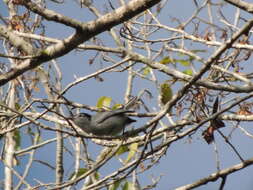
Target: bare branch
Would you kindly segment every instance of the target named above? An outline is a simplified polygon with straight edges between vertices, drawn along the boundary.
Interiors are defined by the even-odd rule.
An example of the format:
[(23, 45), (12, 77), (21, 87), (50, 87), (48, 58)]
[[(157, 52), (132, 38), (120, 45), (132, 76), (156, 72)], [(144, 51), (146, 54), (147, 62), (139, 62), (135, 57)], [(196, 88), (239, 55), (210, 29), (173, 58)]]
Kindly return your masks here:
[(232, 167), (221, 170), (218, 172), (214, 173), (207, 177), (201, 179), (191, 184), (186, 185), (178, 188), (175, 189), (177, 190), (187, 190), (191, 189), (207, 184), (208, 182), (212, 182), (218, 180), (221, 176), (222, 178), (227, 176), (242, 169), (252, 165), (253, 163), (253, 158), (246, 160), (243, 162), (239, 164), (232, 166)]
[(239, 8), (244, 10), (245, 11), (250, 12), (248, 13), (253, 13), (253, 4), (251, 3), (246, 2), (241, 0), (224, 0), (227, 2)]

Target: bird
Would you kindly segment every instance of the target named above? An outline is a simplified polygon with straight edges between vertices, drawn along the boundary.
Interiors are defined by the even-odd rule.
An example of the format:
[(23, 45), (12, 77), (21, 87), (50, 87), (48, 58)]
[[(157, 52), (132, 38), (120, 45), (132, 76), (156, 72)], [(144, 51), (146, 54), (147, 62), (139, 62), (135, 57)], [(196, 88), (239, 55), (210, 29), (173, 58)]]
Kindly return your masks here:
[(134, 111), (122, 109), (118, 109), (116, 110), (98, 112), (94, 115), (92, 115), (85, 113), (81, 113), (76, 115), (73, 119), (74, 123), (84, 131), (87, 133), (90, 133), (97, 136), (113, 136), (117, 135), (122, 131), (124, 131), (125, 127), (130, 124), (134, 122), (136, 122), (137, 121), (127, 116), (126, 113), (129, 113)]
[(72, 119), (75, 124), (76, 125), (80, 128), (87, 133), (91, 133), (90, 120), (91, 122), (91, 115), (87, 113), (80, 113), (75, 115), (71, 118), (69, 119)]

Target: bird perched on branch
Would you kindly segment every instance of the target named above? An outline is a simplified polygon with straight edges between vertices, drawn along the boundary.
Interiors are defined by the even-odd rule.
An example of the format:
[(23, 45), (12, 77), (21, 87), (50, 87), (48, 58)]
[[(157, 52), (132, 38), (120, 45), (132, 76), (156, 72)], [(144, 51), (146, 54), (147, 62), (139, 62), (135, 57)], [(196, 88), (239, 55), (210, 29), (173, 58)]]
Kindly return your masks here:
[(84, 131), (87, 133), (91, 133), (98, 136), (114, 136), (118, 134), (122, 131), (124, 131), (125, 127), (133, 122), (137, 121), (135, 120), (130, 118), (125, 114), (128, 113), (133, 112), (133, 111), (122, 109), (118, 109), (116, 110), (99, 112), (93, 116), (86, 113), (81, 113), (74, 116), (73, 119), (74, 123)]

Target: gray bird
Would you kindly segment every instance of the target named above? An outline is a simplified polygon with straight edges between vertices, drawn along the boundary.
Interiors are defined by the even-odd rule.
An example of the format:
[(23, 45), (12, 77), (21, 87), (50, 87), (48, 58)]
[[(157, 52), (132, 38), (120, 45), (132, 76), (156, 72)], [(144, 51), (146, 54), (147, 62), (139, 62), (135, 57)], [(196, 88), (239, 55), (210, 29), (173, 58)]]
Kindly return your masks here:
[(84, 131), (87, 133), (91, 133), (92, 131), (90, 126), (91, 116), (90, 114), (84, 113), (80, 113), (76, 115), (73, 118), (74, 123)]
[(135, 120), (130, 118), (125, 114), (133, 111), (121, 109), (117, 110), (99, 112), (96, 114), (92, 116), (86, 113), (81, 113), (77, 115), (73, 118), (74, 123), (87, 133), (91, 133), (98, 136), (113, 136), (118, 134), (122, 131), (123, 131), (126, 126), (131, 123), (137, 121)]

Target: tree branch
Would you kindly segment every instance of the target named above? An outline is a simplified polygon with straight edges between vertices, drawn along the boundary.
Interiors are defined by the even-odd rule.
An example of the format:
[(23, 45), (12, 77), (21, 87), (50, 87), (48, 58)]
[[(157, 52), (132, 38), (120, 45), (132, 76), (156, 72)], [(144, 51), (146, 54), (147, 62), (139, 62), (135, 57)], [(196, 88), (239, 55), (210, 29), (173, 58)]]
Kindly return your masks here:
[(0, 36), (4, 37), (7, 40), (14, 46), (18, 49), (20, 49), (26, 53), (29, 54), (35, 54), (36, 52), (32, 45), (26, 41), (21, 37), (20, 37), (11, 30), (7, 29), (5, 26), (1, 25), (0, 26)]
[(44, 50), (41, 50), (36, 58), (28, 60), (26, 60), (8, 72), (4, 74), (0, 75), (0, 87), (20, 75), (29, 70), (33, 69), (41, 64), (50, 60), (64, 55), (76, 48), (77, 46), (102, 32), (106, 31), (115, 26), (126, 21), (142, 12), (147, 9), (150, 8), (162, 0), (132, 0), (127, 4), (117, 9), (111, 13), (109, 13), (97, 19), (86, 24), (86, 22), (80, 26), (81, 28), (76, 31), (76, 33), (56, 44), (50, 46)]
[(248, 13), (253, 13), (253, 3), (249, 3), (244, 1), (238, 0), (224, 0), (227, 2), (239, 8), (244, 10), (245, 11), (250, 12)]
[(82, 22), (76, 21), (78, 20), (73, 19), (61, 14), (57, 13), (56, 12), (45, 8), (40, 6), (36, 3), (33, 2), (29, 0), (24, 0), (23, 5), (28, 9), (48, 20), (57, 22), (74, 28), (79, 29), (81, 28)]
[(212, 174), (209, 176), (205, 178), (203, 178), (191, 184), (186, 185), (178, 188), (175, 189), (177, 190), (187, 190), (195, 188), (200, 186), (203, 185), (207, 184), (208, 182), (215, 181), (221, 177), (223, 177), (238, 171), (249, 166), (253, 164), (253, 158), (246, 160), (243, 162), (239, 164), (233, 166), (229, 168), (227, 168)]

